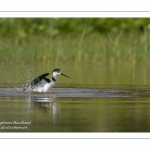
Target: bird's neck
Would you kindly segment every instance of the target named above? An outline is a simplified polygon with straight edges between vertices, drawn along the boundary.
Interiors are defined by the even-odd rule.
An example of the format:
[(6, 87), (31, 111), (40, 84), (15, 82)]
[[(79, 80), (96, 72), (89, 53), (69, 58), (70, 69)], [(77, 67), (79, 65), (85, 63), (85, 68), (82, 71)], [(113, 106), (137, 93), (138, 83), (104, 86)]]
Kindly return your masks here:
[(52, 76), (52, 80), (56, 82), (56, 77)]

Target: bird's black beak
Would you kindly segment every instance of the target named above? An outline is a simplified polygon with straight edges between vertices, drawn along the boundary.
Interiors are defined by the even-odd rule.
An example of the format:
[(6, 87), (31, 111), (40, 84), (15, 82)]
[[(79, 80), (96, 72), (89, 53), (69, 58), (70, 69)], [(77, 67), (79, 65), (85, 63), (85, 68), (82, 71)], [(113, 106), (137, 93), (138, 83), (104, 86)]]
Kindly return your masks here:
[(62, 73), (60, 74), (66, 77), (70, 78), (72, 78)]

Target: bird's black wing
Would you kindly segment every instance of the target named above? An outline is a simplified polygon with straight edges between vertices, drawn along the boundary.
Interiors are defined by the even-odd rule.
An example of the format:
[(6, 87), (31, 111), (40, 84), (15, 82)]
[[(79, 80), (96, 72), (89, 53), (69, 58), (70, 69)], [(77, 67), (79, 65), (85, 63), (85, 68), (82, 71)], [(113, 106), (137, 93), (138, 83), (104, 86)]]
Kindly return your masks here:
[(50, 74), (48, 73), (44, 73), (46, 74), (43, 74), (39, 76), (33, 80), (31, 81), (29, 85), (33, 86), (37, 84), (37, 83), (43, 79), (46, 79), (44, 78)]

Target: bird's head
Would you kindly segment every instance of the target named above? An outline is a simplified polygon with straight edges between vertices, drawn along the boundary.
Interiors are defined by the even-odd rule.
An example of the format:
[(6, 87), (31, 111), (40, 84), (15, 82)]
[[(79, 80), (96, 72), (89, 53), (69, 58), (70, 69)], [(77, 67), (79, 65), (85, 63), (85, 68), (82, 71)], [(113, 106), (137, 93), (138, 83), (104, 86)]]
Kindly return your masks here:
[(60, 69), (57, 68), (53, 70), (52, 73), (52, 74), (55, 79), (57, 75), (62, 75), (66, 77), (70, 78), (70, 77), (62, 73)]

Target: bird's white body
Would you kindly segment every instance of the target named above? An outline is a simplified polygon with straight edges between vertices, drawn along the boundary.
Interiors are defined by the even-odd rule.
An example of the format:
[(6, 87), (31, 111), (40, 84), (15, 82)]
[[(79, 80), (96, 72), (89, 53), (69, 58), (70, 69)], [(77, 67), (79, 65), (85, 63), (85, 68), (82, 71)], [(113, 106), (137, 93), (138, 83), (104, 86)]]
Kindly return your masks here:
[(56, 82), (51, 79), (51, 82), (49, 83), (43, 79), (35, 85), (33, 86), (30, 85), (26, 90), (29, 92), (33, 91), (34, 92), (48, 92), (49, 89), (53, 87), (56, 83)]
[(48, 73), (46, 73), (34, 79), (24, 90), (24, 91), (31, 92), (48, 92), (49, 89), (53, 87), (56, 83), (56, 76), (58, 75), (62, 75), (67, 77), (69, 77), (61, 73), (60, 69), (54, 69), (52, 73), (52, 79), (47, 79), (46, 76), (50, 74)]

